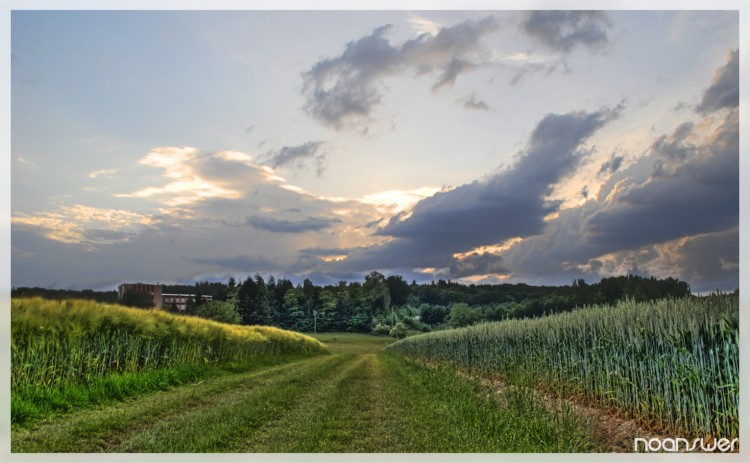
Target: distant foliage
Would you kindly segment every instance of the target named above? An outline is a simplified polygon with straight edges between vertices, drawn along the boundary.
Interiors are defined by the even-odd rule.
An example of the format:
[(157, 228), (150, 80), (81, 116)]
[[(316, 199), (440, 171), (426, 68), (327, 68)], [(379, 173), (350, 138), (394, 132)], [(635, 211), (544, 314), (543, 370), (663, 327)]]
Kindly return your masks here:
[[(240, 325), (269, 325), (300, 332), (317, 332), (336, 331), (368, 333), (378, 323), (392, 325), (396, 322), (405, 323), (411, 330), (424, 331), (471, 325), (478, 322), (520, 318), (529, 318), (563, 312), (585, 305), (613, 303), (626, 298), (640, 302), (670, 297), (679, 298), (690, 295), (690, 288), (686, 283), (672, 278), (658, 279), (633, 275), (604, 278), (599, 283), (589, 284), (582, 279), (575, 280), (569, 286), (531, 286), (524, 283), (469, 285), (443, 280), (426, 284), (408, 283), (399, 275), (384, 275), (373, 270), (361, 282), (340, 282), (335, 285), (318, 286), (308, 279), (296, 285), (286, 278), (263, 277), (257, 274), (240, 281), (230, 277), (227, 283), (211, 282), (198, 282), (193, 285), (163, 285), (163, 293), (193, 294), (197, 297), (211, 296), (212, 300), (231, 304), (240, 317)], [(39, 288), (12, 288), (11, 297), (40, 296), (51, 299), (79, 298), (111, 302), (117, 302), (117, 292), (50, 290)], [(149, 296), (133, 293), (118, 303), (137, 307), (150, 307), (152, 302)], [(189, 300), (185, 314), (201, 316), (215, 311), (201, 311), (202, 303)]]
[(489, 323), (409, 337), (392, 345), (389, 349), (413, 357), (435, 362), (449, 362), (484, 373), (500, 374), (505, 380), (555, 388), (560, 391), (581, 393), (601, 403), (652, 422), (657, 422), (678, 432), (731, 438), (738, 437), (739, 353), (739, 295), (734, 294), (697, 298), (670, 299), (647, 303), (626, 301), (613, 306), (596, 306), (541, 318)]

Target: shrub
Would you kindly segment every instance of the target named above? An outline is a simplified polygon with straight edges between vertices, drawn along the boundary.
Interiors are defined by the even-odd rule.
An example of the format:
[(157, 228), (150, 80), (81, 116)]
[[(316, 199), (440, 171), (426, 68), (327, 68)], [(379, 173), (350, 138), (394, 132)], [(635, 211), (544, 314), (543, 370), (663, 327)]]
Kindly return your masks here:
[(405, 325), (402, 323), (396, 323), (392, 329), (390, 331), (389, 335), (392, 337), (399, 339), (405, 338), (407, 334), (407, 330)]
[(391, 331), (391, 327), (387, 325), (378, 323), (372, 330), (372, 334), (378, 336), (384, 336), (388, 335)]

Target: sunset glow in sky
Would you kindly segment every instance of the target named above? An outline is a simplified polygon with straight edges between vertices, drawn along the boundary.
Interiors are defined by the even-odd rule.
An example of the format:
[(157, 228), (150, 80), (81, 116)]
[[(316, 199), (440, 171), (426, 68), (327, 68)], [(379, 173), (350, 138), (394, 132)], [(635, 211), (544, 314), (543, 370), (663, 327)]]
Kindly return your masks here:
[(11, 18), (11, 285), (108, 290), (123, 282), (188, 282), (261, 274), (325, 284), (360, 279), (373, 269), (422, 282), (442, 278), (474, 283), (515, 282), (556, 285), (628, 273), (685, 280), (694, 291), (733, 290), (739, 285), (739, 17), (738, 11), (13, 11)]

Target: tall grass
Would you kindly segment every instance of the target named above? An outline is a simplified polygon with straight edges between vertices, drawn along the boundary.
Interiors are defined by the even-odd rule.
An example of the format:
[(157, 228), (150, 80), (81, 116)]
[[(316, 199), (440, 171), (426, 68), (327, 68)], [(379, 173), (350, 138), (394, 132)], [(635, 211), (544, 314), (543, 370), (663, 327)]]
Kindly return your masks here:
[(504, 376), (510, 382), (540, 385), (555, 388), (563, 394), (582, 394), (600, 403), (676, 432), (732, 438), (738, 435), (739, 352), (739, 297), (735, 295), (716, 295), (711, 297), (661, 301), (650, 303), (622, 302), (615, 306), (597, 306), (537, 319), (512, 320), (414, 336), (397, 342), (388, 348), (406, 355), (430, 361), (446, 361), (467, 368)]
[(156, 310), (135, 309), (83, 300), (52, 301), (39, 298), (22, 298), (11, 301), (11, 388), (15, 418), (20, 418), (24, 407), (50, 396), (50, 391), (63, 390), (72, 386), (101, 383), (103, 378), (116, 374), (121, 378), (132, 378), (133, 374), (153, 375), (155, 371), (171, 371), (157, 381), (178, 382), (180, 374), (195, 377), (199, 369), (233, 362), (244, 363), (256, 358), (292, 355), (312, 355), (326, 351), (325, 346), (311, 337), (270, 327), (228, 325), (198, 318), (179, 316)]

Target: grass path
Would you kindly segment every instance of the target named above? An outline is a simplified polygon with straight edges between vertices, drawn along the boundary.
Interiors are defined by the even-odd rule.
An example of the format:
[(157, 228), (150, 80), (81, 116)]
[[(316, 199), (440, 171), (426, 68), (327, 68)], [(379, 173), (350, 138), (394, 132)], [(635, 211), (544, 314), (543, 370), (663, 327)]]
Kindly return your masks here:
[(447, 369), (427, 369), (379, 352), (384, 339), (351, 335), (328, 336), (327, 342), (332, 354), (242, 373), (208, 379), (200, 383), (148, 394), (126, 402), (56, 417), (12, 432), (12, 451), (17, 452), (264, 452), (281, 453), (304, 452), (438, 452), (583, 451), (591, 448), (586, 436), (572, 421), (553, 416), (521, 397), (508, 397), (501, 403), (484, 393), (478, 385), (457, 376)]

